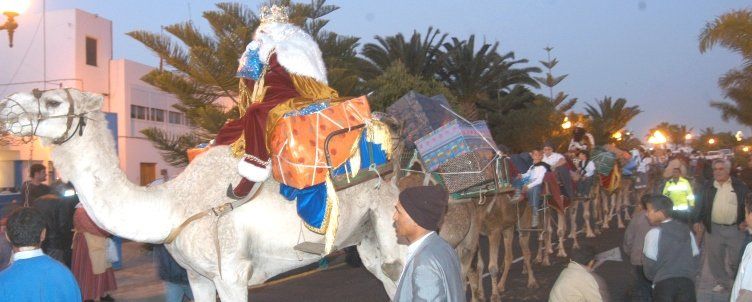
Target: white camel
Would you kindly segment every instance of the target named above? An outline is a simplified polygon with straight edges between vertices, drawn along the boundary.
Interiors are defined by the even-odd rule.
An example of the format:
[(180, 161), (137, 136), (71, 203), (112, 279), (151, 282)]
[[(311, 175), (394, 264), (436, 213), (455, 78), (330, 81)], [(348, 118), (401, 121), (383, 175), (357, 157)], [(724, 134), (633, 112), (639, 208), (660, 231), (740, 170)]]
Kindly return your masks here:
[[(102, 96), (72, 89), (58, 89), (43, 92), (14, 94), (0, 102), (0, 121), (6, 130), (18, 135), (35, 135), (51, 148), (51, 156), (61, 177), (72, 182), (86, 211), (98, 225), (112, 234), (137, 242), (162, 243), (170, 232), (193, 214), (233, 201), (225, 195), (229, 183), (238, 184), (237, 160), (227, 146), (216, 146), (199, 156), (177, 177), (163, 184), (147, 188), (132, 184), (119, 168), (113, 140), (101, 110)], [(316, 262), (321, 256), (298, 252), (292, 248), (301, 241), (323, 242), (323, 237), (307, 230), (297, 215), (295, 201), (288, 201), (279, 194), (279, 184), (271, 180), (265, 182), (256, 198), (221, 217), (207, 216), (186, 226), (174, 242), (166, 246), (181, 266), (187, 268), (190, 282), (196, 301), (215, 302), (217, 292), (222, 301), (248, 301), (248, 286), (259, 284), (278, 274)], [(365, 267), (379, 279), (390, 297), (394, 294), (398, 277), (404, 262), (405, 248), (397, 244), (396, 234), (392, 225), (393, 206), (398, 196), (398, 190), (394, 183), (376, 186), (380, 179), (376, 179), (337, 193), (340, 201), (339, 225), (335, 245), (341, 247), (356, 245)], [(214, 239), (219, 240), (220, 252), (218, 258)]]

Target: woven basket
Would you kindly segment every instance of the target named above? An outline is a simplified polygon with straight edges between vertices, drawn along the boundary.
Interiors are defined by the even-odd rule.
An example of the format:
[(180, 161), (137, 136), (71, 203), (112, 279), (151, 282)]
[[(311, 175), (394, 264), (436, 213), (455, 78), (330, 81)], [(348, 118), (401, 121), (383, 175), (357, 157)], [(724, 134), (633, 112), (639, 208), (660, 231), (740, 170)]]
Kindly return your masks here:
[(449, 160), (440, 166), (438, 170), (441, 174), (442, 179), (446, 188), (450, 193), (454, 193), (487, 183), (496, 181), (495, 171), (496, 165), (492, 162), (495, 152), (485, 149), (466, 153)]

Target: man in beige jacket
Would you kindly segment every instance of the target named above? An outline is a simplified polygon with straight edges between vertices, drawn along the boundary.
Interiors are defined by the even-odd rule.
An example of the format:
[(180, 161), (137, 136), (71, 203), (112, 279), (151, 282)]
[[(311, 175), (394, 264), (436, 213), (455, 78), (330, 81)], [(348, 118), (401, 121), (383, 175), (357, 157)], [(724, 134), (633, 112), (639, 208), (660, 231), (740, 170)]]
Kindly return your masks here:
[(585, 301), (589, 302), (602, 301), (609, 301), (609, 296), (605, 284), (601, 278), (592, 272), (593, 267), (595, 263), (595, 252), (592, 246), (585, 245), (578, 250), (573, 250), (570, 263), (561, 273), (555, 283), (550, 293), (549, 302)]

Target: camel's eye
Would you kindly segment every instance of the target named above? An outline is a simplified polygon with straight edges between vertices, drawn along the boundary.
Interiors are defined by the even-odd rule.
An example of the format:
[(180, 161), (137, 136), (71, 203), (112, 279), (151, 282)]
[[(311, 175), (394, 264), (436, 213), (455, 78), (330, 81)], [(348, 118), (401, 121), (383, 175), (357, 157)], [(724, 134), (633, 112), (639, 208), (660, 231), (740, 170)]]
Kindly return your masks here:
[(58, 101), (51, 100), (46, 102), (46, 107), (51, 108), (56, 108), (60, 106), (62, 102)]

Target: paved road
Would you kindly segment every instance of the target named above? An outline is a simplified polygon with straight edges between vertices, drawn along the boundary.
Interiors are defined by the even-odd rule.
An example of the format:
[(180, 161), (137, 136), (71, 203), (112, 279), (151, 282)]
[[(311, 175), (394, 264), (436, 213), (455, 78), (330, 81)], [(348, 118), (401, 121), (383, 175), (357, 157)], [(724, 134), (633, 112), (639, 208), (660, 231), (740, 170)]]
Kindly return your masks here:
[[(329, 269), (323, 270), (310, 266), (288, 274), (298, 276), (275, 281), (249, 290), (251, 301), (275, 301), (387, 301), (388, 297), (378, 281), (363, 268), (353, 268), (344, 263), (344, 257), (340, 256), (332, 260)], [(124, 268), (116, 273), (119, 289), (112, 295), (119, 301), (164, 301), (164, 288), (156, 277), (156, 272), (151, 260), (151, 253), (138, 243), (129, 242), (124, 245)], [(511, 276), (508, 281), (507, 290), (502, 296), (503, 301), (547, 301), (549, 292), (559, 273), (568, 264), (568, 259), (552, 257), (552, 265), (548, 267), (534, 265), (535, 275), (541, 287), (537, 289), (526, 289), (526, 277), (521, 274), (521, 262), (515, 263), (511, 268)], [(626, 301), (625, 292), (628, 286), (629, 274), (629, 263), (608, 261), (595, 270), (607, 281), (613, 301)], [(581, 243), (591, 244), (598, 250), (608, 250), (621, 244), (624, 230), (610, 229), (595, 239), (587, 239), (580, 235)], [(710, 291), (711, 285), (706, 268), (700, 276), (698, 301), (728, 301), (728, 293), (715, 294)], [(485, 278), (486, 295), (490, 297), (490, 278)], [(487, 259), (487, 241), (482, 237), (482, 246)], [(519, 248), (515, 243), (515, 256), (520, 255)], [(565, 244), (568, 250), (572, 247), (569, 239)]]

